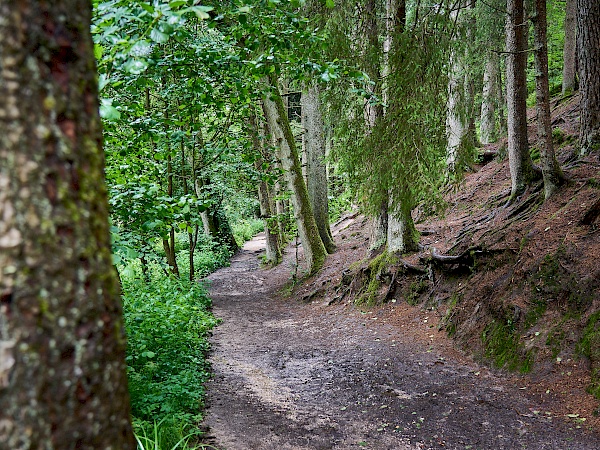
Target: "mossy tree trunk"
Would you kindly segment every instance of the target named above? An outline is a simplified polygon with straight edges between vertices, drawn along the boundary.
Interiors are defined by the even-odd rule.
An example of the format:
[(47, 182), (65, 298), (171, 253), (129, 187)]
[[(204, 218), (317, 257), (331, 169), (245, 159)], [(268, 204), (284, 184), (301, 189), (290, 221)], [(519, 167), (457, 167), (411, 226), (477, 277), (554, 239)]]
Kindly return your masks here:
[[(274, 266), (278, 264), (281, 260), (280, 239), (278, 235), (279, 228), (277, 219), (273, 213), (272, 207), (273, 203), (270, 190), (267, 181), (261, 179), (258, 184), (258, 190), (260, 210), (261, 217), (264, 221), (266, 262)], [(264, 155), (263, 145), (261, 144), (256, 116), (252, 110), (248, 122), (255, 152), (261, 156), (255, 163), (255, 167), (259, 173), (262, 172), (263, 159)]]
[(327, 253), (320, 236), (309, 199), (306, 185), (302, 176), (302, 172), (298, 153), (281, 95), (279, 91), (277, 78), (275, 74), (270, 74), (268, 82), (272, 92), (263, 98), (263, 108), (270, 132), (276, 144), (276, 149), (290, 192), (298, 231), (303, 247), (308, 273), (313, 274), (321, 268), (325, 260)]
[(320, 108), (319, 90), (316, 84), (305, 89), (301, 96), (302, 122), (304, 130), (303, 139), (306, 151), (306, 175), (308, 193), (311, 204), (321, 239), (328, 253), (334, 253), (335, 247), (329, 223), (328, 192), (327, 172), (325, 162), (325, 152), (324, 125)]
[(125, 343), (118, 280), (111, 259), (101, 126), (98, 114), (98, 95), (92, 39), (90, 35), (91, 2), (82, 0), (57, 0), (52, 2), (0, 0), (0, 206), (0, 447), (13, 450), (36, 449), (136, 449), (130, 421), (125, 359)]

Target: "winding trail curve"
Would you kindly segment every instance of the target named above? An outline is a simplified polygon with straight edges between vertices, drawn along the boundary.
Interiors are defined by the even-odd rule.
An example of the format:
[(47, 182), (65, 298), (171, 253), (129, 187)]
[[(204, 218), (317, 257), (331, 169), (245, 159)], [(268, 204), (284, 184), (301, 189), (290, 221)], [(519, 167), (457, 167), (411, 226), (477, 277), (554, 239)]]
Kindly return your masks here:
[[(254, 238), (234, 257), (230, 267), (219, 270), (209, 277), (215, 314), (224, 321), (214, 332), (212, 362), (215, 377), (208, 384), (208, 407), (206, 421), (218, 449), (229, 450), (390, 449), (526, 449), (585, 450), (600, 449), (600, 437), (546, 411), (517, 386), (459, 354), (427, 322), (426, 311), (413, 311), (401, 326), (390, 319), (389, 308), (363, 312), (345, 305), (324, 306), (321, 302), (303, 303), (281, 294), (290, 278), (290, 254), (281, 266), (268, 270), (260, 268), (258, 256), (262, 249), (261, 238)], [(425, 339), (415, 337), (412, 328), (431, 334)], [(409, 308), (398, 303), (397, 308)]]

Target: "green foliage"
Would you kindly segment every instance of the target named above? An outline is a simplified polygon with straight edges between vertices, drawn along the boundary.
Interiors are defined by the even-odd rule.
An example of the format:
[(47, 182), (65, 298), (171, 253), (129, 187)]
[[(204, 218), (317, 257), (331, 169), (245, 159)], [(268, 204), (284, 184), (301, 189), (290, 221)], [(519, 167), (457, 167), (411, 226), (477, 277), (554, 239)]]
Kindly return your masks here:
[(201, 417), (200, 409), (204, 394), (203, 384), (210, 376), (208, 363), (205, 358), (208, 350), (207, 334), (218, 322), (210, 312), (210, 301), (203, 286), (199, 284), (168, 278), (149, 284), (134, 278), (122, 277), (124, 313), (128, 343), (127, 358), (129, 385), (133, 415), (137, 418), (151, 423), (156, 420), (177, 423), (184, 423), (186, 427), (197, 423)]
[(362, 270), (365, 279), (363, 283), (363, 288), (359, 295), (358, 294), (354, 302), (359, 305), (363, 304), (367, 306), (372, 306), (377, 303), (379, 291), (382, 285), (382, 278), (390, 266), (397, 262), (397, 256), (390, 254), (387, 252), (383, 252), (371, 260), (365, 269)]
[(138, 450), (165, 450), (188, 449), (196, 449), (205, 448), (202, 446), (195, 446), (189, 443), (195, 437), (195, 433), (186, 433), (185, 428), (187, 427), (185, 423), (177, 423), (172, 420), (168, 420), (164, 419), (159, 422), (155, 421), (151, 423), (146, 421), (142, 421), (138, 419), (134, 419), (134, 428), (135, 436), (138, 446)]
[(232, 227), (233, 231), (236, 241), (240, 247), (247, 241), (252, 239), (256, 235), (264, 230), (264, 224), (263, 220), (255, 218), (245, 219), (238, 221), (234, 222)]
[(427, 277), (420, 277), (411, 283), (408, 288), (404, 295), (406, 302), (410, 305), (416, 305), (419, 303), (418, 301), (421, 294), (424, 293), (429, 285)]
[(518, 370), (523, 373), (531, 371), (534, 361), (533, 350), (525, 351), (523, 345), (520, 341), (520, 337), (514, 323), (510, 318), (505, 320), (493, 320), (484, 330), (481, 337), (484, 347), (484, 353), (485, 357), (490, 358), (496, 367), (501, 368), (505, 367), (509, 370), (514, 371)]
[(592, 362), (592, 381), (587, 390), (596, 397), (600, 399), (600, 312), (596, 312), (591, 315), (583, 332), (582, 337), (577, 346), (578, 353), (587, 356)]
[(595, 291), (594, 280), (589, 280), (585, 282), (578, 281), (578, 276), (567, 269), (568, 259), (565, 247), (560, 246), (555, 253), (546, 255), (541, 262), (536, 273), (532, 274), (530, 281), (532, 285), (532, 302), (546, 305), (548, 301), (553, 301), (567, 311), (574, 312), (583, 311), (592, 303)]
[(344, 213), (348, 212), (352, 209), (353, 195), (351, 189), (346, 189), (341, 192), (341, 194), (335, 197), (329, 197), (329, 219), (331, 223), (338, 221)]
[[(440, 188), (444, 185), (446, 136), (447, 65), (450, 37), (450, 23), (444, 15), (430, 17), (411, 25), (410, 32), (396, 33), (389, 58), (390, 73), (386, 78), (388, 104), (383, 104), (378, 94), (383, 88), (379, 80), (357, 79), (352, 83), (339, 86), (340, 92), (330, 92), (330, 122), (335, 124), (335, 143), (332, 156), (338, 162), (340, 171), (347, 173), (349, 182), (368, 213), (377, 214), (382, 203), (390, 197), (393, 210), (403, 204), (410, 210), (418, 201), (441, 206)], [(385, 109), (385, 115), (379, 117), (372, 127), (365, 122), (366, 102), (373, 108)], [(373, 53), (382, 50), (366, 48), (360, 62), (366, 71)], [(340, 47), (340, 51), (348, 51), (348, 58), (357, 59), (352, 48)], [(350, 17), (340, 17), (341, 21), (348, 21)]]

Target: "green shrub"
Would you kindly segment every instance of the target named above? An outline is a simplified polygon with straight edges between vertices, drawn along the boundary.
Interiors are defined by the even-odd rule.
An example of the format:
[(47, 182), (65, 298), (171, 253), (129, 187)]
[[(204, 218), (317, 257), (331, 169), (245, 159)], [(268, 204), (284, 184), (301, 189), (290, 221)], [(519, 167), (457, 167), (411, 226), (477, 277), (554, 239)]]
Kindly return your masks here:
[(262, 219), (252, 218), (250, 219), (243, 219), (239, 220), (232, 225), (232, 230), (237, 244), (241, 247), (246, 241), (250, 240), (257, 234), (264, 230), (264, 223)]
[(209, 347), (207, 334), (218, 322), (210, 312), (210, 301), (202, 284), (168, 278), (148, 284), (136, 278), (123, 278), (124, 315), (128, 344), (126, 357), (133, 416), (143, 421), (186, 424), (190, 427), (201, 419), (201, 409), (204, 393), (203, 384), (210, 376), (206, 354)]

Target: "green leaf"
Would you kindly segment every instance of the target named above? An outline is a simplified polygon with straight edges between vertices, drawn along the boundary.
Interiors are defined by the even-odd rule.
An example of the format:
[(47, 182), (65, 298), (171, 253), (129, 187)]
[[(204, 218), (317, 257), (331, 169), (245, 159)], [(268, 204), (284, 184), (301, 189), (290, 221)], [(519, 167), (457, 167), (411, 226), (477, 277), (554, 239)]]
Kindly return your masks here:
[(100, 60), (102, 57), (104, 52), (104, 48), (100, 44), (96, 43), (94, 45), (94, 55), (97, 60)]
[(334, 6), (334, 1), (332, 0), (326, 0), (326, 7), (329, 8), (334, 8), (335, 4)]
[(150, 351), (146, 351), (142, 353), (143, 358), (144, 357), (146, 357), (150, 359), (155, 357), (157, 355), (154, 352)]
[(152, 14), (153, 14), (155, 10), (153, 6), (145, 2), (140, 2), (139, 4), (143, 9)]
[(187, 12), (191, 12), (195, 13), (197, 17), (201, 20), (203, 20), (210, 19), (210, 15), (207, 13), (213, 10), (213, 7), (207, 6), (194, 6), (192, 7), (188, 8), (184, 11)]
[(144, 72), (148, 68), (148, 63), (143, 59), (130, 59), (123, 66), (124, 70), (134, 75), (138, 75)]
[(150, 38), (154, 41), (158, 43), (166, 43), (169, 39), (169, 35), (165, 33), (164, 33), (157, 28), (155, 28), (151, 31), (150, 36)]
[(112, 105), (112, 99), (102, 99), (100, 106), (100, 116), (104, 119), (110, 121), (115, 120), (119, 120), (121, 116), (119, 111)]
[(175, 0), (177, 1), (173, 1), (169, 2), (169, 7), (173, 10), (177, 9), (178, 8), (183, 5), (187, 4), (187, 1), (183, 0)]

